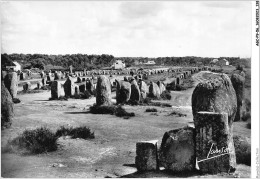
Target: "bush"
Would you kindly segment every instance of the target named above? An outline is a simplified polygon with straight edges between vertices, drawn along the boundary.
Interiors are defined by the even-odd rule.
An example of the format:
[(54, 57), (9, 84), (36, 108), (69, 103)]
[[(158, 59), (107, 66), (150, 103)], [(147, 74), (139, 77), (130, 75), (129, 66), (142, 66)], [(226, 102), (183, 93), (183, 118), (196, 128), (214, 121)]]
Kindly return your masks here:
[(170, 91), (166, 90), (165, 92), (164, 90), (160, 96), (162, 99), (167, 100), (171, 100), (171, 95)]
[(148, 108), (147, 107), (146, 112), (158, 112), (156, 108)]
[(245, 110), (242, 114), (242, 118), (241, 116), (242, 121), (246, 121), (251, 120), (251, 116), (250, 112), (245, 112)]
[(168, 116), (174, 115), (178, 115), (180, 117), (186, 117), (188, 115), (175, 111), (171, 112)]
[(251, 166), (251, 145), (248, 140), (244, 137), (240, 136), (235, 136), (233, 137), (235, 149), (236, 155), (236, 159), (238, 164), (244, 164), (250, 166)]
[(177, 84), (175, 88), (176, 91), (180, 91), (188, 89), (184, 87), (185, 86), (179, 85)]
[(55, 99), (51, 97), (51, 98), (48, 99), (50, 100), (57, 100), (64, 101), (68, 101), (68, 98), (65, 96), (61, 96), (57, 99)]
[(112, 105), (110, 106), (99, 106), (95, 104), (88, 109), (90, 109), (90, 113), (95, 114), (111, 114), (111, 115), (115, 113), (115, 109), (116, 107)]
[(116, 106), (112, 105), (108, 106), (97, 106), (95, 103), (94, 105), (90, 107), (90, 113), (97, 114), (108, 114), (115, 115), (119, 117), (132, 117), (136, 115), (134, 113), (130, 113), (126, 112), (124, 108), (121, 107), (123, 106)]
[(88, 90), (86, 90), (82, 93), (81, 91), (78, 95), (74, 95), (74, 98), (77, 99), (88, 99), (92, 96)]
[(121, 107), (123, 106), (118, 106), (115, 111), (115, 115), (119, 117), (132, 117), (136, 115), (134, 113), (130, 113), (126, 112), (124, 108)]
[(13, 98), (13, 103), (15, 103), (16, 104), (21, 102), (19, 98)]
[(31, 152), (32, 153), (37, 154), (41, 153), (54, 151), (57, 150), (57, 138), (55, 134), (48, 129), (44, 127), (43, 127), (32, 130), (25, 130), (20, 137), (16, 138), (15, 140), (18, 144), (21, 147), (25, 148)]

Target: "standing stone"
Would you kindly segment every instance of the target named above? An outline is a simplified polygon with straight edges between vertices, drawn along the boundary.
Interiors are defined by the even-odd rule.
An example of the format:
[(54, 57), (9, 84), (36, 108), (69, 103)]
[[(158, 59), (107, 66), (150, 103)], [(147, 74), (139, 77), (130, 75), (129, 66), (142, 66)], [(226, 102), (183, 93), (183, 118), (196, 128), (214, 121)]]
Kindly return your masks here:
[(117, 84), (116, 97), (117, 104), (125, 103), (129, 101), (131, 94), (131, 85), (130, 83), (125, 81), (121, 81), (115, 80)]
[(69, 67), (70, 72), (69, 70), (70, 75), (71, 74), (73, 73), (72, 69), (73, 71), (73, 68), (71, 64)]
[(165, 133), (162, 140), (159, 156), (159, 159), (160, 163), (166, 170), (170, 170), (174, 172), (179, 172), (194, 171), (196, 162), (195, 149), (195, 131), (193, 127), (183, 127), (185, 128), (176, 129)]
[(60, 72), (59, 74), (57, 71), (54, 73), (54, 80), (60, 80), (61, 78)]
[(86, 91), (86, 84), (85, 83), (81, 83), (77, 85), (79, 85), (79, 91), (83, 93)]
[(47, 78), (42, 78), (42, 85), (45, 86), (46, 86), (47, 82)]
[(147, 84), (143, 81), (140, 81), (139, 86), (140, 91), (142, 99), (145, 99), (146, 98), (149, 91)]
[(138, 171), (144, 171), (155, 170), (159, 170), (159, 166), (157, 150), (157, 145), (158, 141), (156, 140), (152, 141), (146, 141), (138, 142), (136, 145), (136, 153), (135, 164)]
[(157, 84), (153, 82), (152, 81), (149, 87), (149, 97), (154, 98), (155, 98), (159, 99), (160, 97), (160, 90)]
[(1, 76), (2, 74), (1, 79), (2, 80), (3, 80), (7, 74), (7, 71), (1, 71)]
[(27, 82), (23, 84), (23, 90), (26, 91), (31, 90), (31, 83), (29, 82)]
[(139, 102), (141, 98), (141, 96), (139, 88), (137, 83), (136, 80), (133, 80), (131, 83), (131, 94), (130, 99), (131, 101), (135, 101)]
[(160, 94), (162, 94), (162, 92), (166, 90), (165, 85), (160, 81), (158, 81), (157, 84), (160, 90)]
[(237, 102), (237, 110), (236, 115), (234, 121), (240, 121), (242, 116), (242, 108), (244, 97), (244, 92), (245, 78), (242, 76), (238, 74), (233, 74), (231, 77), (231, 81), (234, 88), (236, 92)]
[(21, 72), (19, 76), (20, 76), (20, 80), (25, 80), (25, 76), (26, 74), (22, 72)]
[(62, 91), (62, 87), (60, 82), (58, 81), (53, 81), (51, 85), (51, 98), (54, 99), (58, 99), (61, 95)]
[(5, 86), (3, 81), (1, 81), (1, 127), (3, 128), (7, 128), (11, 126), (14, 115), (13, 107), (13, 103), (12, 98), (8, 90)]
[(215, 174), (223, 172), (229, 173), (230, 172), (234, 172), (236, 167), (236, 159), (234, 146), (233, 139), (233, 135), (229, 128), (228, 115), (227, 113), (222, 113), (208, 112), (202, 111), (204, 112), (197, 112), (194, 116), (194, 121), (196, 132), (196, 155), (199, 169), (204, 173)]
[(80, 77), (77, 77), (77, 79), (76, 83), (81, 83), (82, 81)]
[(181, 78), (180, 77), (176, 77), (176, 85), (180, 85), (182, 82), (181, 83)]
[(75, 93), (75, 85), (73, 80), (72, 77), (68, 77), (63, 86), (64, 86), (64, 90), (65, 94), (66, 97), (70, 97), (74, 95)]
[(39, 81), (38, 83), (37, 81), (37, 89), (41, 89), (42, 85), (43, 84)]
[(94, 89), (95, 91), (93, 83), (93, 79), (89, 80), (88, 78), (86, 81), (86, 90), (88, 90), (88, 92), (92, 95), (94, 95)]
[(51, 81), (51, 78), (48, 74), (47, 79), (47, 81)]
[(222, 74), (212, 73), (212, 79), (205, 82), (202, 82), (197, 85), (194, 90), (192, 96), (192, 107), (193, 117), (197, 112), (201, 111), (205, 111), (222, 113), (224, 112), (228, 113), (228, 119), (231, 132), (232, 130), (232, 124), (234, 120), (236, 114), (237, 108), (237, 100), (235, 91), (231, 82), (229, 78), (226, 74)]
[(74, 86), (75, 86), (74, 92), (75, 91), (74, 95), (76, 96), (79, 95), (80, 91), (79, 90), (79, 86), (75, 84)]
[(15, 72), (10, 72), (5, 76), (4, 81), (5, 87), (7, 88), (9, 92), (12, 97), (12, 98), (16, 98), (18, 89), (18, 82), (17, 73)]
[(111, 87), (109, 79), (105, 76), (101, 75), (99, 77), (98, 75), (96, 90), (96, 104), (99, 105), (110, 105), (112, 104), (111, 99)]

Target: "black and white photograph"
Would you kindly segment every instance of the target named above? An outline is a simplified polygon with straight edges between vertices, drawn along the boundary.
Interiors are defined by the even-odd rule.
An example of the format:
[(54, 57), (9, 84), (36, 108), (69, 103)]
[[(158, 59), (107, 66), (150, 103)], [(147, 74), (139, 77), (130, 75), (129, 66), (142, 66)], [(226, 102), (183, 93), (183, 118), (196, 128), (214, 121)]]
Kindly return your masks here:
[(0, 1), (1, 23), (1, 177), (6, 178), (200, 178), (259, 178), (259, 1)]

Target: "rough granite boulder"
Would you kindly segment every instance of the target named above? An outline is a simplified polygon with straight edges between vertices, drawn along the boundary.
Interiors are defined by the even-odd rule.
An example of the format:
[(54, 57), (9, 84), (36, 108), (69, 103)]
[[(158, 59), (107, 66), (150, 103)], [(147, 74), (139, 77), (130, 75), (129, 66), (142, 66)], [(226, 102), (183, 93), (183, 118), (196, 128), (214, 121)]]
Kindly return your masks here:
[(135, 101), (139, 102), (141, 98), (141, 96), (139, 88), (137, 83), (136, 80), (132, 80), (131, 85), (131, 94), (130, 99), (131, 101)]
[(112, 104), (111, 99), (111, 86), (110, 81), (106, 76), (100, 75), (99, 77), (98, 75), (96, 90), (96, 104), (99, 105), (110, 105)]
[(130, 83), (125, 81), (121, 81), (115, 80), (117, 84), (116, 94), (116, 98), (117, 104), (120, 104), (128, 102), (130, 98), (131, 94), (131, 85)]
[(57, 99), (61, 96), (62, 92), (62, 87), (60, 82), (58, 81), (53, 81), (51, 85), (51, 98), (53, 99)]
[(5, 86), (3, 80), (1, 83), (1, 127), (3, 128), (7, 128), (11, 126), (14, 115), (13, 107), (13, 103), (12, 98), (8, 90)]
[(192, 127), (183, 127), (185, 128), (176, 129), (165, 133), (163, 137), (160, 149), (159, 156), (159, 160), (161, 165), (167, 170), (169, 170), (175, 172), (182, 172), (193, 171), (195, 168), (196, 161), (195, 150), (195, 129)]
[(222, 74), (212, 73), (212, 79), (205, 82), (202, 82), (197, 85), (194, 90), (192, 96), (192, 109), (193, 117), (197, 112), (202, 111), (217, 112), (221, 113), (226, 112), (228, 115), (228, 119), (231, 132), (233, 130), (232, 125), (233, 121), (234, 121), (237, 109), (237, 100), (236, 93), (234, 89), (230, 79), (229, 78), (226, 74)]
[(23, 90), (26, 91), (31, 90), (31, 83), (29, 82), (27, 82), (23, 84)]
[(86, 90), (88, 90), (91, 95), (94, 95), (95, 87), (94, 89), (93, 80), (92, 78), (91, 80), (87, 79), (86, 82)]
[(194, 115), (194, 123), (196, 131), (196, 154), (198, 166), (201, 172), (203, 173), (216, 174), (220, 173), (225, 172), (225, 173), (234, 172), (236, 168), (236, 158), (234, 145), (233, 138), (233, 133), (230, 131), (228, 121), (228, 113), (219, 113), (204, 111), (200, 111)]
[(234, 120), (235, 121), (240, 121), (242, 116), (242, 109), (244, 98), (244, 93), (245, 79), (244, 77), (238, 74), (232, 74), (231, 79), (232, 84), (236, 92), (237, 102), (237, 109), (236, 116)]
[(7, 73), (4, 79), (4, 83), (6, 88), (7, 88), (9, 92), (12, 97), (12, 98), (16, 98), (18, 89), (18, 80), (17, 73), (15, 72), (11, 72)]
[(161, 95), (160, 89), (156, 83), (152, 82), (151, 81), (149, 88), (149, 92), (148, 97), (159, 99), (160, 97), (160, 93)]
[(64, 86), (64, 90), (65, 94), (66, 97), (70, 97), (74, 95), (75, 93), (75, 85), (73, 80), (72, 77), (68, 77), (63, 86)]
[(135, 164), (138, 171), (146, 171), (157, 170), (159, 169), (158, 154), (157, 150), (157, 145), (158, 141), (156, 140), (152, 141), (146, 141), (138, 142), (136, 145), (136, 153)]
[(144, 81), (141, 80), (139, 84), (139, 87), (142, 99), (145, 99), (146, 98), (148, 93), (149, 93), (149, 89), (147, 85)]
[(160, 94), (162, 94), (162, 92), (166, 90), (165, 85), (160, 81), (158, 81), (157, 84), (160, 90)]

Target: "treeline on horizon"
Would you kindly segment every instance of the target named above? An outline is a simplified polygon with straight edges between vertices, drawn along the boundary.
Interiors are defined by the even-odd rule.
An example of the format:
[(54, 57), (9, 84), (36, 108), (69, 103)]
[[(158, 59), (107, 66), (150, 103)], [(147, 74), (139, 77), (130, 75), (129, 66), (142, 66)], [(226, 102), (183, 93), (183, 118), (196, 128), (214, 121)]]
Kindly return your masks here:
[[(149, 60), (155, 60), (156, 65), (175, 66), (193, 66), (210, 65), (210, 62), (215, 58), (205, 57), (188, 56), (186, 57), (159, 57), (155, 58), (141, 57), (115, 57), (112, 55), (105, 54), (99, 55), (75, 54), (58, 55), (36, 54), (1, 54), (1, 65), (2, 69), (6, 67), (11, 62), (16, 61), (21, 64), (23, 69), (38, 68), (45, 70), (51, 66), (62, 67), (67, 70), (71, 64), (75, 70), (82, 70), (85, 68), (88, 70), (97, 69), (101, 69), (105, 67), (109, 67), (117, 60), (121, 60), (126, 63), (126, 67), (134, 66), (141, 62), (142, 63), (146, 62)], [(251, 58), (226, 57), (220, 57), (219, 60), (224, 58), (229, 61), (230, 65), (236, 66), (241, 65), (247, 68), (251, 67)]]

